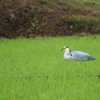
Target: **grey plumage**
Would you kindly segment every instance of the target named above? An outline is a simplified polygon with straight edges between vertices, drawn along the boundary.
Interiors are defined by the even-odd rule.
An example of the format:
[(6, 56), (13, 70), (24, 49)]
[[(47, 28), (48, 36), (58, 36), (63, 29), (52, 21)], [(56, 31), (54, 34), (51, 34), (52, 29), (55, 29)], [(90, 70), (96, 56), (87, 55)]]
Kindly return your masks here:
[(65, 46), (65, 47), (60, 50), (65, 50), (64, 57), (64, 59), (69, 60), (74, 60), (79, 61), (77, 62), (84, 61), (94, 60), (96, 59), (92, 56), (84, 52), (80, 51), (74, 51), (70, 52), (69, 48)]

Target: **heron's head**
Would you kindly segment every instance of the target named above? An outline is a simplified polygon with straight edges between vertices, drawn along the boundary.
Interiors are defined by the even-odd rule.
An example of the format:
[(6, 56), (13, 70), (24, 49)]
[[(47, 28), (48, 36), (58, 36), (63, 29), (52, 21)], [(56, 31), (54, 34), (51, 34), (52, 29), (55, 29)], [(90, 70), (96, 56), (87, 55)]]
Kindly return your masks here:
[(70, 49), (66, 46), (61, 49), (59, 50), (65, 50), (65, 51)]

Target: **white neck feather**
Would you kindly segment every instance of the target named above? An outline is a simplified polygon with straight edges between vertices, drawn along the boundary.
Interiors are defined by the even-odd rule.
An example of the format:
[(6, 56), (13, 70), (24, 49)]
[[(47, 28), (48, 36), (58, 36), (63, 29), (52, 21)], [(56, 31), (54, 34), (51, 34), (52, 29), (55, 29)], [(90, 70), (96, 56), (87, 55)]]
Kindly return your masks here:
[(70, 51), (69, 48), (66, 48), (65, 50), (65, 54), (68, 55)]
[(66, 48), (64, 55), (64, 57), (66, 60), (70, 60), (69, 52), (70, 52), (69, 48)]

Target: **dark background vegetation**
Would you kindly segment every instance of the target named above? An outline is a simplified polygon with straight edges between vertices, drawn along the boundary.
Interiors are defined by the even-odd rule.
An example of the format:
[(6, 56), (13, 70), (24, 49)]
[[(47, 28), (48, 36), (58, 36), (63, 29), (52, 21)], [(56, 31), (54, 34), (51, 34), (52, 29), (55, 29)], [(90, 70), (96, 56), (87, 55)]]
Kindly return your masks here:
[(100, 32), (100, 12), (99, 7), (100, 9), (100, 3), (97, 1), (90, 0), (86, 1), (82, 0), (44, 0), (1, 0), (0, 3), (0, 37), (6, 38), (10, 38), (25, 37), (27, 38), (39, 36), (54, 36), (79, 35), (90, 35), (99, 34)]

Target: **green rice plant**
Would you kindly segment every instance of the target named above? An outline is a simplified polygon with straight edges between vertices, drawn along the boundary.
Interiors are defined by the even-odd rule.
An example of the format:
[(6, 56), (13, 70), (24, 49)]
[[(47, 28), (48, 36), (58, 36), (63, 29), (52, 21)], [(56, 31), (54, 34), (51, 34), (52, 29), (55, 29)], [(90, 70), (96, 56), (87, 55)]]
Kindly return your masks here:
[[(0, 100), (49, 100), (53, 99), (54, 100), (99, 100), (100, 98), (100, 91), (99, 86), (100, 88), (100, 81), (99, 77), (100, 71), (99, 54), (100, 50), (100, 44), (99, 39), (100, 41), (100, 36), (92, 37), (87, 36), (89, 37), (64, 37), (48, 38), (44, 38), (26, 39), (22, 39), (10, 40), (4, 39), (0, 40), (0, 92)], [(77, 50), (86, 52), (95, 57), (97, 59), (94, 61), (90, 61), (82, 62), (79, 64), (75, 61), (68, 61), (64, 60), (63, 55), (64, 52), (59, 50), (64, 46), (67, 46), (73, 51)]]

